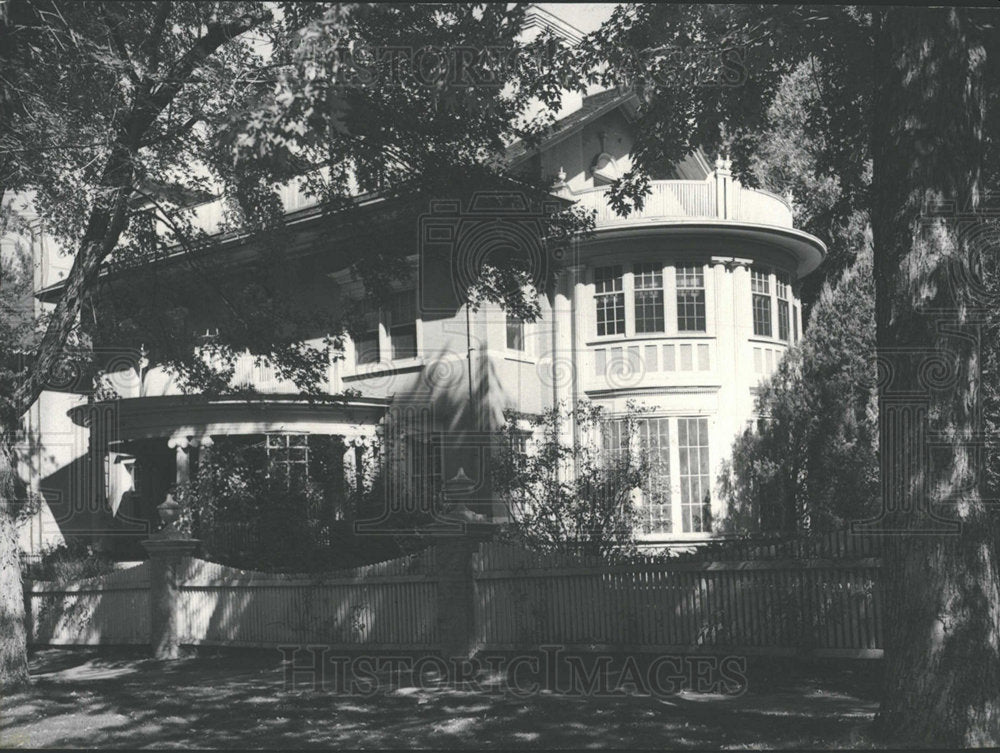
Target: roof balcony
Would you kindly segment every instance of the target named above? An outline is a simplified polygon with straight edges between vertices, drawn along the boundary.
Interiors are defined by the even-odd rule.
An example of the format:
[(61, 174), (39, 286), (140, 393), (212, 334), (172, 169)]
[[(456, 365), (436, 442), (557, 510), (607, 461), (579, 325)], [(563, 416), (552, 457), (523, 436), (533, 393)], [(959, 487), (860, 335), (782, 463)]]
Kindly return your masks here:
[(596, 210), (595, 222), (598, 229), (639, 222), (719, 220), (744, 224), (762, 225), (789, 229), (793, 229), (793, 213), (789, 201), (766, 190), (744, 188), (731, 178), (727, 162), (723, 162), (707, 180), (657, 180), (650, 183), (651, 193), (647, 194), (643, 207), (622, 218), (607, 202), (607, 185), (575, 192), (566, 185), (558, 189), (558, 196), (576, 201), (581, 208)]

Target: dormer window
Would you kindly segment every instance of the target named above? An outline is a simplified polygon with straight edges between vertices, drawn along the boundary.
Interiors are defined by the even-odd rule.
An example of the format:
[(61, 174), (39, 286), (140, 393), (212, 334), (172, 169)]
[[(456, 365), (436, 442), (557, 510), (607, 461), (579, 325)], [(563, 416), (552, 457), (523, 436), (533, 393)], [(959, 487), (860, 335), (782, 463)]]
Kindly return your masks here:
[(612, 183), (621, 177), (621, 172), (614, 157), (606, 152), (602, 152), (592, 161), (591, 170), (596, 186), (607, 185)]

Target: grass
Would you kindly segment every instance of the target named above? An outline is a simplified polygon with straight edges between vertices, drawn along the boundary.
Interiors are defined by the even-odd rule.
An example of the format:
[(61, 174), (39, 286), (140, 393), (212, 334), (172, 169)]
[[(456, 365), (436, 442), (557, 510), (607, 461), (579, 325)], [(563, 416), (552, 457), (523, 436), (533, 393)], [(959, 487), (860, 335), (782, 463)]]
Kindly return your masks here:
[(531, 694), (505, 692), (488, 682), (476, 689), (440, 682), (392, 684), (384, 673), (379, 691), (357, 695), (338, 693), (334, 682), (318, 690), (310, 682), (288, 687), (279, 651), (191, 651), (187, 657), (164, 665), (148, 659), (141, 650), (45, 649), (31, 656), (32, 686), (0, 699), (0, 747), (137, 748), (237, 748), (334, 747), (386, 748), (467, 747), (486, 748), (803, 748), (872, 747), (867, 734), (877, 708), (878, 662), (810, 664), (756, 660), (749, 663), (746, 692), (736, 695), (684, 691), (670, 696), (626, 692), (601, 696), (541, 691)]

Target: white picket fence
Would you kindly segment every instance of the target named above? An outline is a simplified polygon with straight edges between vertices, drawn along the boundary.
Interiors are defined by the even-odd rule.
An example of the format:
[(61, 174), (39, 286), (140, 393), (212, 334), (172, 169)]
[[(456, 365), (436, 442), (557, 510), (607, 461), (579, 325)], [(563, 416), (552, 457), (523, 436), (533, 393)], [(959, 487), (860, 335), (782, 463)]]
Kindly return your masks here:
[(51, 582), (35, 582), (29, 584), (30, 604), (26, 611), (30, 621), (29, 635), (32, 643), (52, 645), (123, 645), (148, 644), (150, 639), (149, 563), (145, 562), (137, 566), (98, 577), (62, 584)]
[(547, 644), (590, 650), (684, 652), (718, 650), (765, 654), (794, 654), (806, 651), (817, 656), (872, 658), (882, 655), (878, 558), (824, 559), (767, 559), (722, 561), (674, 560), (655, 557), (634, 557), (611, 563), (556, 554), (540, 555), (514, 547), (491, 546), (481, 549), (476, 567), (476, 645), (499, 650), (520, 650)]
[[(262, 647), (307, 643), (378, 649), (430, 649), (437, 645), (435, 604), (437, 581), (432, 574), (433, 551), (332, 574), (278, 574), (239, 570), (191, 557), (179, 583), (178, 622), (181, 644)], [(31, 643), (38, 645), (144, 644), (150, 643), (149, 562), (135, 568), (71, 584), (40, 582), (29, 584)]]
[[(880, 561), (871, 541), (840, 535), (804, 543), (742, 543), (685, 557), (638, 556), (609, 561), (558, 554), (542, 554), (495, 542), (481, 544), (470, 562), (472, 644), (482, 650), (528, 650), (544, 645), (560, 645), (583, 650), (699, 652), (716, 651), (871, 658), (882, 656)], [(178, 584), (177, 623), (182, 644), (257, 647), (310, 644), (374, 650), (433, 650), (441, 646), (439, 584), (457, 574), (441, 572), (433, 547), (419, 554), (332, 574), (292, 575), (243, 571), (189, 557)], [(137, 567), (73, 584), (30, 583), (30, 638), (35, 645), (143, 644), (150, 641), (149, 562)]]

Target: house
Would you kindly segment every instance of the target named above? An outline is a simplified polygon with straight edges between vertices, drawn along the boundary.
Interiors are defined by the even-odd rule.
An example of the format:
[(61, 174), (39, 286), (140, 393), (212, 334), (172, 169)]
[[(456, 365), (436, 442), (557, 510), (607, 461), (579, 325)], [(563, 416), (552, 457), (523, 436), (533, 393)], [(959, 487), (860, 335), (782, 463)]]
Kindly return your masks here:
[[(553, 200), (595, 211), (595, 230), (559, 259), (540, 253), (530, 258), (554, 273), (555, 283), (540, 296), (541, 317), (532, 323), (513, 320), (495, 305), (473, 310), (463, 302), (453, 268), (466, 269), (520, 236), (530, 254), (534, 208), (488, 194), (466, 204), (442, 198), (427, 203), (417, 226), (390, 231), (380, 197), (360, 197), (357, 222), (332, 233), (317, 205), (294, 184), (283, 191), (288, 224), (298, 233), (297, 252), (314, 267), (300, 295), (344, 308), (363, 306), (363, 290), (341, 253), (364, 227), (410, 245), (413, 279), (395, 290), (386, 306), (362, 310), (363, 327), (330, 356), (322, 397), (305, 398), (270, 365), (248, 354), (237, 362), (232, 385), (252, 387), (252, 392), (208, 399), (185, 393), (176, 376), (155, 363), (156, 353), (128, 352), (106, 378), (118, 399), (88, 401), (72, 383), (45, 392), (25, 417), (27, 484), (46, 499), (42, 509), (24, 528), (24, 547), (33, 551), (59, 535), (103, 536), (110, 528), (145, 536), (171, 486), (189, 479), (193, 468), (209, 456), (220, 437), (242, 437), (259, 445), (287, 478), (308, 474), (318, 437), (338, 455), (344, 489), (364, 489), (379, 461), (407, 467), (405, 488), (387, 488), (386, 510), (426, 507), (460, 471), (472, 486), (461, 498), (465, 506), (488, 519), (501, 520), (505, 512), (490, 491), (489, 472), (494, 433), (508, 407), (528, 415), (586, 398), (606, 407), (611, 420), (603, 427), (602, 447), (613, 454), (624, 440), (616, 419), (631, 399), (652, 408), (640, 427), (643, 442), (657, 460), (641, 509), (642, 537), (650, 543), (707, 537), (724, 511), (714, 486), (733, 441), (754, 417), (755, 389), (802, 334), (799, 281), (821, 264), (826, 248), (820, 240), (793, 227), (793, 210), (785, 198), (742, 186), (732, 177), (729, 161), (694, 153), (656, 178), (644, 207), (623, 219), (607, 205), (608, 186), (628, 169), (636, 102), (633, 94), (611, 90), (581, 98), (536, 149), (514, 144), (507, 153), (512, 169), (557, 177)], [(61, 289), (59, 261), (41, 229), (35, 236), (38, 309), (53, 305)], [(207, 300), (188, 325), (212, 333), (212, 302)], [(235, 236), (221, 243), (236, 263), (253, 249)], [(197, 213), (206, 229), (218, 224), (221, 207), (209, 201)], [(377, 456), (388, 429), (405, 442)], [(488, 234), (501, 218), (509, 234), (493, 245)], [(333, 512), (350, 519), (352, 510)]]

